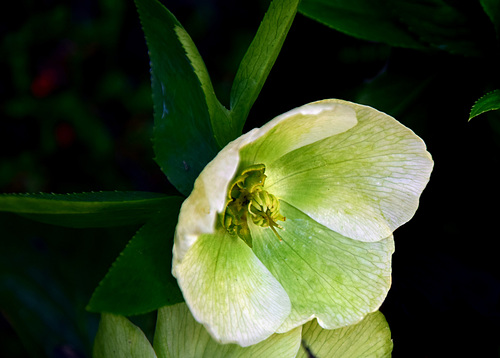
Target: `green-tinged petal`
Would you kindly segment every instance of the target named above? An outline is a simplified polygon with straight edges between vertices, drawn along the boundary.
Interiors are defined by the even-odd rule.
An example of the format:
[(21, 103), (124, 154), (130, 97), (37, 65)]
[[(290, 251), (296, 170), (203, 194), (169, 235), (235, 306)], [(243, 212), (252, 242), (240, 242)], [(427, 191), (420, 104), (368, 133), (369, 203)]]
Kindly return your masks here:
[(227, 188), (236, 171), (239, 161), (239, 149), (245, 144), (248, 137), (252, 132), (249, 133), (240, 137), (223, 148), (216, 157), (205, 167), (200, 175), (195, 181), (193, 190), (189, 196), (182, 205), (176, 230), (173, 252), (173, 273), (175, 277), (176, 267), (182, 260), (187, 252), (201, 234), (214, 233), (217, 213), (221, 213), (224, 209), (227, 193)]
[(425, 143), (410, 130), (391, 117), (372, 108), (338, 100), (327, 100), (319, 103), (332, 104), (339, 103), (347, 105), (356, 111), (358, 124), (346, 131), (302, 147), (288, 153), (277, 160), (265, 163), (267, 178), (265, 189), (302, 211), (318, 222), (343, 235), (360, 241), (376, 241), (390, 236), (395, 229), (409, 220), (417, 209), (420, 195), (429, 179), (433, 164), (430, 154), (426, 150)]
[(213, 340), (204, 327), (195, 321), (186, 304), (182, 303), (158, 309), (158, 318), (154, 341), (154, 348), (159, 358), (255, 358), (278, 357), (282, 358), (295, 357), (300, 347), (302, 326), (283, 334), (274, 334), (267, 339), (257, 344), (247, 347), (231, 344), (222, 345)]
[(213, 234), (205, 234), (201, 235), (185, 256), (181, 263), (176, 266), (174, 274), (177, 278), (185, 299), (196, 320), (204, 325), (216, 341), (223, 343), (236, 343), (242, 346), (255, 344), (271, 336), (283, 322), (290, 312), (290, 301), (286, 292), (275, 278), (257, 258), (249, 247), (236, 236), (232, 236), (221, 228)]
[(153, 348), (144, 334), (138, 327), (134, 325), (125, 317), (111, 314), (102, 314), (97, 334), (94, 342), (93, 355), (94, 358), (157, 358)]
[(375, 242), (362, 242), (344, 237), (319, 224), (300, 211), (282, 201), (281, 212), (287, 219), (280, 223), (284, 230), (278, 230), (282, 240), (278, 239), (271, 229), (250, 225), (253, 242), (253, 249), (256, 255), (281, 283), (288, 294), (292, 303), (292, 312), (277, 332), (283, 332), (300, 325), (316, 317), (323, 328), (334, 329), (358, 322), (367, 314), (378, 309), (385, 298), (391, 283), (391, 258), (394, 248), (393, 237)]
[(259, 163), (270, 163), (278, 159), (282, 156), (296, 149), (326, 138), (346, 131), (355, 126), (357, 122), (356, 113), (351, 107), (338, 103), (330, 103), (325, 101), (321, 101), (296, 108), (275, 118), (256, 131), (248, 141), (252, 143), (241, 150), (241, 154), (242, 166), (246, 166)]
[(307, 358), (311, 356), (317, 357), (344, 358), (375, 358), (390, 357), (392, 352), (393, 344), (391, 338), (391, 332), (383, 314), (378, 311), (369, 315), (362, 321), (358, 324), (343, 328), (334, 330), (326, 330), (321, 328), (318, 324), (316, 320), (306, 323), (303, 327), (303, 334), (302, 338), (303, 344), (299, 351), (297, 358)]

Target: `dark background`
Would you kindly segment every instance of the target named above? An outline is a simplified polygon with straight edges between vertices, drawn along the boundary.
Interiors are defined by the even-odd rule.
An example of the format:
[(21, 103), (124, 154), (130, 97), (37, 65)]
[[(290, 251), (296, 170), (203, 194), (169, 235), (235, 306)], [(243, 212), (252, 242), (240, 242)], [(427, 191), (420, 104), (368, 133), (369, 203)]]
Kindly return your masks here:
[[(499, 87), (498, 50), (487, 35), (474, 35), (481, 55), (468, 57), (439, 50), (417, 51), (351, 38), (298, 14), (280, 55), (250, 115), (247, 129), (257, 126), (294, 107), (323, 98), (339, 98), (369, 104), (396, 117), (425, 140), (436, 164), (415, 218), (395, 232), (396, 251), (393, 257), (393, 285), (381, 309), (390, 325), (394, 342), (394, 357), (500, 357), (500, 275), (496, 225), (499, 219), (500, 117), (497, 110), (468, 121), (469, 109), (482, 94)], [(59, 1), (13, 1), (13, 9), (2, 11), (0, 26), (0, 192), (72, 192), (110, 190), (136, 190), (176, 193), (154, 162), (150, 139), (153, 121), (147, 49), (133, 2), (113, 0)], [(4, 212), (0, 217), (0, 357), (88, 357), (99, 317), (84, 310), (91, 293), (137, 228), (87, 230), (67, 229), (35, 223)], [(190, 33), (206, 63), (219, 98), (226, 106), (235, 71), (267, 8), (266, 0), (244, 5), (228, 0), (164, 2)], [(467, 13), (479, 34), (493, 27), (474, 1)], [(151, 315), (135, 319), (147, 330), (155, 320)]]

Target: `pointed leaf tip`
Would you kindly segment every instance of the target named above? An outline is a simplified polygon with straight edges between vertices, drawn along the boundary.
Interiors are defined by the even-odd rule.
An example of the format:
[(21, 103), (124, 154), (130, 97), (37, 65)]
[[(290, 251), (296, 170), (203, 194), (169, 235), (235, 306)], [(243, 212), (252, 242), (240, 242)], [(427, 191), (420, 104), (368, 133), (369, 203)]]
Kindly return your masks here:
[(172, 13), (156, 0), (136, 0), (135, 2), (139, 13), (150, 56), (152, 90), (154, 109), (154, 124), (153, 141), (156, 161), (171, 183), (184, 195), (188, 195), (192, 188), (194, 181), (203, 168), (216, 154), (219, 148), (211, 125), (211, 111), (217, 102), (212, 92), (209, 77), (200, 55), (188, 34)]
[(469, 121), (475, 117), (486, 112), (500, 109), (500, 89), (497, 89), (486, 94), (477, 100), (473, 106), (469, 115)]

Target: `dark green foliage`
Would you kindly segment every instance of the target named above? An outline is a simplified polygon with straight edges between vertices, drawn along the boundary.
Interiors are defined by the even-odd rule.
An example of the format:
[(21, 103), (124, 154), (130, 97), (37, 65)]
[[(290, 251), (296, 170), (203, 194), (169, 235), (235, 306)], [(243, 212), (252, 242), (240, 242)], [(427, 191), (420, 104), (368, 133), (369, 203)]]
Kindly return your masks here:
[[(0, 305), (3, 317), (0, 326), (2, 345), (0, 349), (1, 357), (58, 357), (66, 355), (81, 357), (90, 357), (90, 351), (99, 320), (99, 315), (87, 312), (85, 308), (94, 289), (127, 241), (137, 229), (137, 226), (94, 229), (72, 229), (37, 223), (10, 213), (1, 213), (0, 224), (2, 231), (0, 242)], [(12, 326), (11, 330), (6, 329), (7, 322)]]
[[(337, 30), (362, 39), (367, 40), (386, 43), (392, 46), (424, 50), (434, 49), (447, 51), (451, 53), (472, 56), (477, 56), (488, 50), (481, 47), (484, 42), (478, 42), (478, 37), (492, 38), (490, 34), (483, 30), (488, 28), (482, 24), (478, 27), (477, 20), (484, 20), (484, 15), (477, 4), (460, 5), (442, 0), (421, 1), (417, 0), (363, 0), (349, 1), (327, 0), (302, 0), (299, 10), (301, 13)], [(493, 18), (498, 15), (498, 10), (488, 1), (484, 1), (485, 8), (491, 9), (488, 14)]]
[(367, 40), (387, 43), (392, 46), (403, 47), (417, 49), (425, 49), (427, 46), (414, 35), (397, 17), (390, 9), (386, 0), (366, 0), (346, 1), (316, 0), (305, 0), (300, 3), (299, 11), (303, 14), (328, 26), (352, 36)]
[(171, 274), (171, 267), (172, 249), (174, 232), (177, 221), (177, 216), (181, 201), (177, 200), (167, 208), (161, 211), (144, 225), (135, 235), (115, 262), (106, 276), (94, 293), (88, 307), (89, 311), (114, 313), (127, 316), (146, 313), (166, 305), (173, 304), (184, 301), (175, 279)]
[(171, 13), (157, 1), (136, 1), (145, 34), (151, 60), (151, 74), (155, 119), (155, 125), (153, 138), (156, 161), (171, 183), (175, 185), (178, 190), (186, 196), (190, 193), (195, 179), (207, 163), (215, 156), (219, 149), (212, 130), (209, 110), (202, 86), (203, 76), (198, 76), (197, 71), (206, 71), (202, 62), (195, 65), (179, 38), (179, 31), (182, 31), (182, 27)]
[(37, 221), (61, 226), (77, 228), (96, 227), (109, 227), (142, 224), (155, 215), (163, 208), (178, 204), (181, 199), (180, 197), (169, 197), (162, 194), (143, 192), (98, 192), (94, 193), (62, 194), (0, 194), (0, 211), (7, 211), (19, 214)]

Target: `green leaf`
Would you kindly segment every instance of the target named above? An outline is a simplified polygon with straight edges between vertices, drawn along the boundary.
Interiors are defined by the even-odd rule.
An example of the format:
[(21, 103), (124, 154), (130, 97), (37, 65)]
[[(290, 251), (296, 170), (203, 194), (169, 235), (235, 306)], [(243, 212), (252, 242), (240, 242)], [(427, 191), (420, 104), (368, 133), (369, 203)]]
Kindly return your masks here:
[(121, 316), (110, 314), (102, 314), (94, 345), (93, 354), (93, 358), (157, 358), (153, 348), (144, 334), (138, 327), (134, 325), (126, 318)]
[(496, 33), (497, 39), (499, 39), (500, 41), (500, 0), (480, 0), (481, 6), (482, 4), (483, 9), (493, 23)]
[(479, 55), (482, 50), (478, 48), (477, 39), (481, 34), (470, 15), (475, 9), (473, 4), (467, 4), (468, 8), (463, 9), (444, 0), (431, 0), (425, 1), (413, 0), (303, 0), (299, 8), (301, 13), (337, 30), (360, 39), (385, 43), (394, 46), (423, 50), (431, 48), (447, 51), (454, 54), (473, 55)]
[(185, 50), (188, 58), (201, 84), (206, 100), (214, 136), (218, 144), (221, 148), (240, 134), (233, 127), (229, 112), (217, 99), (208, 73), (204, 63), (194, 43), (186, 31), (179, 25), (174, 29)]
[(7, 211), (19, 214), (37, 221), (61, 226), (78, 228), (97, 227), (108, 227), (141, 224), (145, 222), (162, 208), (179, 202), (181, 197), (171, 197), (161, 194), (146, 192), (95, 192), (72, 194), (50, 194), (46, 193), (32, 194), (0, 194), (0, 211)]
[(478, 99), (472, 108), (469, 116), (469, 120), (487, 111), (496, 110), (500, 109), (500, 89), (490, 92)]
[(409, 29), (405, 25), (401, 23), (386, 4), (386, 0), (303, 0), (299, 7), (299, 12), (313, 19), (345, 34), (366, 40), (386, 43), (393, 46), (417, 49), (423, 49), (427, 48), (426, 44), (419, 41)]
[(61, 342), (79, 357), (91, 357), (92, 346), (99, 319), (98, 315), (85, 311), (85, 306), (96, 285), (106, 272), (110, 263), (134, 232), (134, 226), (107, 228), (72, 229), (38, 223), (12, 213), (0, 212), (1, 237), (0, 242), (0, 305), (3, 317), (8, 317), (8, 324), (12, 326), (19, 339), (11, 341), (0, 332), (2, 344), (0, 351), (0, 357), (11, 357), (8, 353), (8, 347), (17, 344), (15, 352), (26, 350), (26, 354), (20, 354), (19, 357), (48, 357), (49, 352), (53, 352), (53, 356), (61, 353)]
[(347, 327), (334, 330), (326, 330), (321, 328), (315, 320), (306, 323), (303, 327), (302, 345), (296, 358), (319, 357), (365, 358), (367, 357), (374, 358), (390, 357), (392, 352), (393, 344), (391, 338), (391, 332), (383, 314), (378, 311), (365, 317), (360, 323)]
[[(216, 154), (222, 144), (231, 136), (220, 132), (225, 128), (230, 128), (225, 109), (221, 107), (214, 95), (208, 74), (200, 56), (189, 36), (174, 16), (157, 0), (135, 0), (138, 10), (148, 46), (151, 65), (151, 75), (154, 109), (154, 121), (155, 125), (153, 139), (156, 161), (170, 181), (181, 193), (188, 195), (192, 188), (194, 181), (203, 168)], [(216, 127), (211, 127), (216, 122)]]
[(246, 348), (235, 344), (219, 344), (211, 337), (205, 328), (194, 319), (186, 304), (181, 303), (159, 309), (158, 314), (157, 328), (154, 339), (154, 346), (159, 358), (210, 358), (214, 357), (225, 358), (281, 357), (279, 358), (295, 357), (299, 349), (302, 327), (298, 327), (283, 334), (274, 334), (266, 340)]
[(468, 8), (461, 8), (452, 2), (444, 0), (429, 0), (425, 1), (417, 0), (386, 0), (389, 8), (414, 34), (419, 40), (424, 42), (439, 50), (444, 50), (454, 54), (459, 54), (471, 56), (475, 56), (481, 54), (481, 50), (478, 46), (478, 37), (482, 35), (477, 28), (477, 24), (475, 24), (471, 15), (475, 9), (470, 4)]
[(140, 229), (114, 263), (106, 276), (94, 292), (87, 309), (94, 312), (105, 312), (119, 314), (128, 316), (145, 313), (166, 305), (182, 302), (183, 298), (176, 281), (171, 274), (171, 262), (173, 238), (181, 201), (177, 200), (150, 220)]
[(250, 110), (264, 84), (271, 69), (275, 62), (291, 26), (297, 10), (300, 0), (273, 0), (259, 28), (238, 69), (231, 91), (231, 115), (240, 135)]

